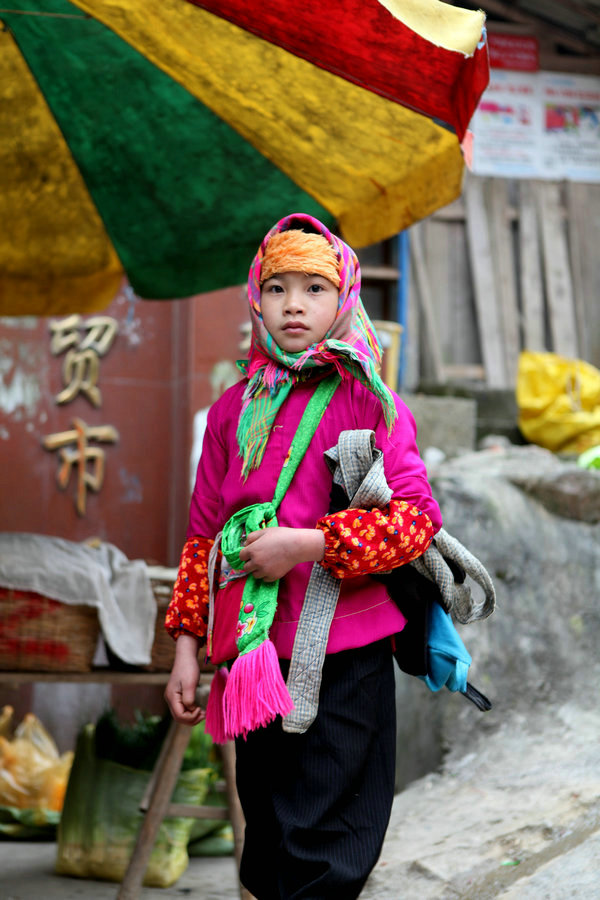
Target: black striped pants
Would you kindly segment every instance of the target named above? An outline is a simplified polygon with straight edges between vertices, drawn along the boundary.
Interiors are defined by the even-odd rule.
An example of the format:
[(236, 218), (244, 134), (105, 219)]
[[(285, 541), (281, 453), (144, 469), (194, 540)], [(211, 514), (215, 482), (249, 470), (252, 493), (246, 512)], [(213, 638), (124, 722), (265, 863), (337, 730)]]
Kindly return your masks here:
[[(330, 655), (325, 660), (317, 719), (304, 735), (288, 734), (282, 730), (280, 720), (236, 742), (238, 791), (246, 820), (246, 834), (241, 869), (241, 882), (259, 900), (355, 900), (379, 856), (390, 815), (394, 791), (395, 767), (395, 694), (393, 660), (389, 638), (365, 647)], [(289, 663), (281, 661), (285, 677)]]

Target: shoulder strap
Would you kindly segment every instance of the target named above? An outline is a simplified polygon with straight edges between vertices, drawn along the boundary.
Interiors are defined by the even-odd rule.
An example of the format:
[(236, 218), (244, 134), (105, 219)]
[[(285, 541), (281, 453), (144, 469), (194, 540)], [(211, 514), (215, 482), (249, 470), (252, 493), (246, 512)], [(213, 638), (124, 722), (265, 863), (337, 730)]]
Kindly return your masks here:
[(320, 382), (311, 397), (304, 412), (283, 465), (276, 487), (274, 496), (272, 501), (251, 504), (233, 514), (223, 526), (221, 548), (230, 565), (235, 569), (242, 569), (244, 564), (239, 555), (246, 534), (257, 529), (277, 525), (276, 512), (306, 451), (326, 408), (341, 380), (337, 374)]

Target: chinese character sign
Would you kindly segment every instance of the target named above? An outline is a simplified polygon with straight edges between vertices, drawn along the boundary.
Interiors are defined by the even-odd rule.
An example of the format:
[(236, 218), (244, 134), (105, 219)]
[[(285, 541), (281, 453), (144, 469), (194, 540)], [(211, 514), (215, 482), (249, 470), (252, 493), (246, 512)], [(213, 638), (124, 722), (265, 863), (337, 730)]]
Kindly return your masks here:
[(43, 446), (49, 450), (59, 450), (60, 467), (57, 474), (57, 482), (63, 491), (68, 485), (72, 470), (76, 471), (76, 510), (82, 516), (86, 514), (86, 495), (88, 487), (98, 493), (103, 485), (105, 462), (105, 451), (101, 448), (89, 445), (93, 441), (116, 443), (119, 437), (117, 430), (111, 425), (90, 427), (82, 419), (74, 417), (72, 430), (50, 435), (43, 439)]
[[(118, 322), (111, 317), (98, 315), (83, 319), (78, 315), (73, 315), (50, 324), (51, 339), (50, 350), (55, 357), (64, 354), (63, 370), (63, 389), (55, 397), (57, 404), (62, 406), (71, 402), (81, 394), (97, 409), (102, 405), (102, 398), (99, 386), (100, 358), (108, 352), (118, 332)], [(59, 468), (57, 474), (57, 483), (62, 490), (66, 490), (73, 472), (76, 483), (75, 506), (79, 515), (85, 516), (87, 489), (99, 492), (103, 484), (106, 461), (104, 448), (94, 445), (98, 443), (115, 443), (120, 437), (113, 425), (88, 426), (80, 417), (73, 417), (71, 429), (46, 436), (41, 443), (50, 451), (58, 450)]]
[(51, 351), (53, 355), (59, 355), (66, 352), (63, 368), (63, 378), (64, 390), (56, 396), (57, 403), (64, 404), (71, 402), (80, 392), (98, 409), (101, 405), (101, 393), (97, 385), (99, 374), (99, 357), (104, 356), (112, 344), (117, 333), (118, 325), (115, 319), (107, 316), (95, 316), (83, 321), (79, 315), (72, 315), (65, 319), (50, 324), (51, 336)]

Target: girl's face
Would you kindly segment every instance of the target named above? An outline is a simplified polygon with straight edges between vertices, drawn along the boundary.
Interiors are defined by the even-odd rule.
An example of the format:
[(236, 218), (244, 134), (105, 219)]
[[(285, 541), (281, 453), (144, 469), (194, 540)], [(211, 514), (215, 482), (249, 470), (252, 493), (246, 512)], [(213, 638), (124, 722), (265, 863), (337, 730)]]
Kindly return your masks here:
[(287, 352), (301, 352), (309, 346), (322, 340), (332, 326), (337, 315), (339, 292), (332, 282), (320, 275), (308, 275), (301, 272), (286, 272), (272, 276), (264, 282), (261, 288), (261, 309), (263, 322), (268, 331), (281, 349)]

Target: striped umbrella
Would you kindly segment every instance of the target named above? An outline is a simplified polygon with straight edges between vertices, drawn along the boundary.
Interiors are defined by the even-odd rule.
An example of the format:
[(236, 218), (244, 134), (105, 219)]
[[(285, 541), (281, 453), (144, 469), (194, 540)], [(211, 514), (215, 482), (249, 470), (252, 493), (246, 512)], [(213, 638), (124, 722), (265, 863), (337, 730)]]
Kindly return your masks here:
[(489, 75), (483, 15), (433, 0), (290, 0), (192, 2), (181, 0), (10, 0), (11, 7), (0, 9), (0, 309), (1, 315), (86, 313), (104, 308), (112, 299), (125, 272), (135, 292), (146, 299), (181, 297), (242, 282), (260, 239), (273, 222), (293, 211), (306, 211), (335, 226), (349, 243), (358, 248), (388, 238), (452, 200), (460, 193), (463, 167), (460, 143)]

